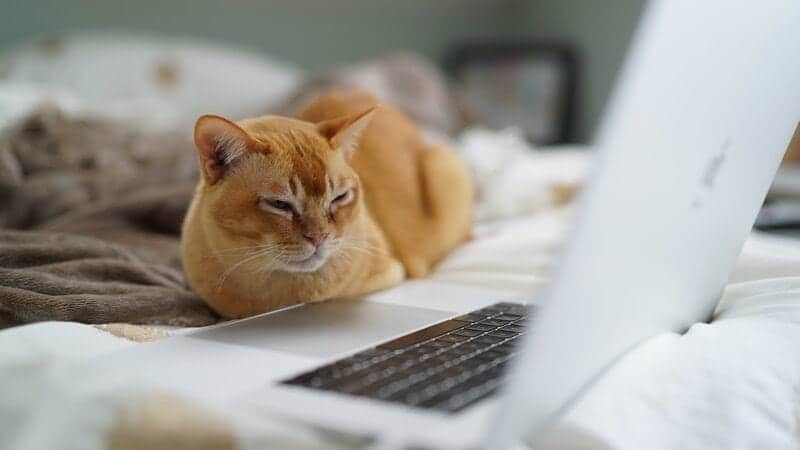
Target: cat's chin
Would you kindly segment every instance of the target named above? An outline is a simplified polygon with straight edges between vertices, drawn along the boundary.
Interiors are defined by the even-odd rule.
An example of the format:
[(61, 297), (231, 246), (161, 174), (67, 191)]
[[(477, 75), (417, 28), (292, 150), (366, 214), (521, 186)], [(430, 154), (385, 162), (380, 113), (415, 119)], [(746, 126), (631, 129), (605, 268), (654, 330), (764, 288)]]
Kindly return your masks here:
[(320, 253), (314, 253), (311, 257), (298, 261), (284, 262), (282, 269), (288, 272), (313, 272), (321, 268), (327, 261), (328, 257)]

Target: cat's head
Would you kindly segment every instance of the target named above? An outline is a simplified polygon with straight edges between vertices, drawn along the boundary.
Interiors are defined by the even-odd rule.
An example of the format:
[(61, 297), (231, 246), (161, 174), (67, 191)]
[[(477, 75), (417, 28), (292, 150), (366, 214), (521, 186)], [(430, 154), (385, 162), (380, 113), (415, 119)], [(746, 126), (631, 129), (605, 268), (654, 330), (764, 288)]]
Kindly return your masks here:
[(234, 259), (263, 265), (264, 270), (281, 270), (293, 272), (308, 272), (318, 270), (336, 252), (359, 245), (353, 232), (362, 209), (360, 180), (349, 163), (358, 146), (360, 137), (376, 111), (372, 108), (363, 112), (314, 124), (298, 120), (271, 116), (247, 120), (235, 123), (218, 116), (201, 116), (196, 123), (194, 137), (198, 153), (203, 183), (200, 194), (207, 220), (211, 220), (217, 252)]

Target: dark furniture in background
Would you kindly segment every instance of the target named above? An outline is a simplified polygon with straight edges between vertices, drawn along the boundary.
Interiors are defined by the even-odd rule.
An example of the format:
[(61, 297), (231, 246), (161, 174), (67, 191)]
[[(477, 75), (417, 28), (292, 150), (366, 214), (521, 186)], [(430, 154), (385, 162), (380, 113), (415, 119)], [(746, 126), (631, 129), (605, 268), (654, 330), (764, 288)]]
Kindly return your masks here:
[(542, 145), (569, 142), (572, 137), (573, 116), (575, 108), (575, 90), (577, 74), (577, 63), (575, 54), (571, 47), (565, 44), (537, 42), (478, 42), (459, 45), (450, 52), (444, 64), (457, 81), (465, 115), (470, 122), (483, 124), (492, 128), (519, 127), (532, 143)]

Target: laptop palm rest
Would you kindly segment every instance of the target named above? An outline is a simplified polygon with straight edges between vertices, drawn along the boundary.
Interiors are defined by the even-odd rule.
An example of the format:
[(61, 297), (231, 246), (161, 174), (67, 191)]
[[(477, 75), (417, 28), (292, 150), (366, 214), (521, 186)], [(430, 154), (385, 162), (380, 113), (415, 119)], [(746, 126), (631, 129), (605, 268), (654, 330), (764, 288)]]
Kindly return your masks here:
[(362, 301), (332, 301), (323, 303), (309, 304), (256, 317), (229, 325), (192, 333), (186, 337), (260, 348), (300, 355), (326, 358), (353, 351), (375, 344), (456, 315), (452, 312), (415, 307)]

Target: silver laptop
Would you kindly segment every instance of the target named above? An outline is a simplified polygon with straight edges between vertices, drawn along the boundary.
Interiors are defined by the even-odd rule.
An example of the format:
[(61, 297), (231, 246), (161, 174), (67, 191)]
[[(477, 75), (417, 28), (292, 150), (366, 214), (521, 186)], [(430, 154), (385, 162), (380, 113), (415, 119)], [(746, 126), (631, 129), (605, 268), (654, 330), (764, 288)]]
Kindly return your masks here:
[(666, 331), (683, 331), (693, 323), (709, 319), (800, 117), (800, 3), (793, 0), (775, 0), (771, 2), (667, 0), (648, 5), (597, 139), (596, 171), (584, 193), (576, 229), (551, 286), (530, 305), (508, 301), (501, 294), (423, 281), (410, 283), (359, 302), (337, 302), (297, 307), (209, 329), (143, 349), (154, 367), (162, 361), (177, 373), (192, 373), (191, 377), (174, 376), (181, 388), (211, 397), (235, 397), (245, 411), (283, 416), (320, 428), (386, 440), (392, 447), (511, 448), (529, 433), (546, 426), (625, 352), (649, 336)]

